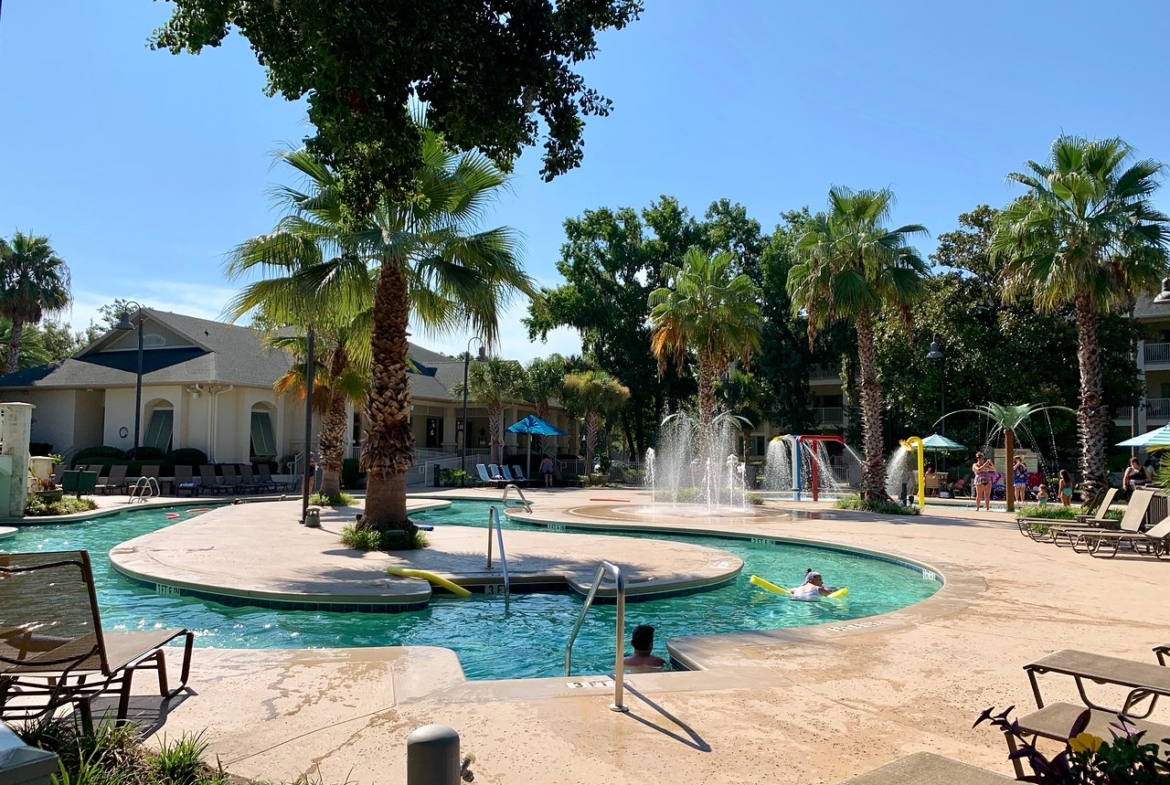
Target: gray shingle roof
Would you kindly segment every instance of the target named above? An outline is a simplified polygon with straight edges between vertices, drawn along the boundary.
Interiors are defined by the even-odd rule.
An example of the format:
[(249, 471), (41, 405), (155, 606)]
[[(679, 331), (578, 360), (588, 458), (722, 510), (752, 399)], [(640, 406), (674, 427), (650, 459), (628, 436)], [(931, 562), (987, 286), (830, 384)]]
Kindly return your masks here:
[(1166, 319), (1170, 318), (1170, 299), (1160, 302), (1156, 301), (1156, 295), (1140, 295), (1136, 302), (1134, 312), (1135, 318), (1139, 320), (1149, 320)]

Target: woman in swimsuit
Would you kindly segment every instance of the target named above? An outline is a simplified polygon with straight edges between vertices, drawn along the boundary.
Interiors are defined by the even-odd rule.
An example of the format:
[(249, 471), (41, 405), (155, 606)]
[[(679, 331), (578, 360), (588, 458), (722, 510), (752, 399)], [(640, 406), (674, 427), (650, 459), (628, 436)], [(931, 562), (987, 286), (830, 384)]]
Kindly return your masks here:
[(985, 458), (984, 453), (980, 452), (976, 454), (976, 460), (972, 467), (976, 498), (976, 511), (980, 510), (980, 501), (984, 503), (987, 511), (990, 511), (991, 481), (992, 474), (995, 470), (995, 464), (990, 460)]
[(1061, 469), (1059, 473), (1059, 479), (1058, 492), (1062, 506), (1067, 507), (1071, 506), (1073, 490), (1071, 474), (1066, 470)]
[(812, 600), (818, 600), (822, 596), (828, 596), (836, 590), (824, 586), (823, 579), (820, 573), (806, 568), (805, 582), (799, 587), (790, 589), (790, 594), (793, 599), (803, 600), (807, 601)]

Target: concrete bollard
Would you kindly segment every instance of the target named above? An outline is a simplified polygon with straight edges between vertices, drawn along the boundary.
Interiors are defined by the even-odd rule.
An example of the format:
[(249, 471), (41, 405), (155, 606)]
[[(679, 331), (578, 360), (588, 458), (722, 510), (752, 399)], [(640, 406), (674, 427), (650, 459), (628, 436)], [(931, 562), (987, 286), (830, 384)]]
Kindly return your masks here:
[(407, 739), (407, 785), (459, 785), (461, 776), (460, 746), (458, 733), (450, 727), (438, 725), (427, 725), (413, 731)]
[(305, 516), (304, 525), (309, 528), (320, 528), (320, 520), (321, 508), (317, 506), (311, 506), (307, 508)]

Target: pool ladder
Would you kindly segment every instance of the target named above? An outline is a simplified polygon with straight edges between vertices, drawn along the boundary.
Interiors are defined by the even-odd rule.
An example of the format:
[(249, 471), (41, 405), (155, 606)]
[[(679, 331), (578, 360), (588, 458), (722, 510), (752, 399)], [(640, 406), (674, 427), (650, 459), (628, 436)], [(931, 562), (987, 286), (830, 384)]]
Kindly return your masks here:
[(614, 672), (614, 701), (609, 707), (612, 711), (625, 712), (629, 709), (624, 703), (624, 626), (626, 591), (626, 583), (620, 567), (608, 561), (602, 561), (594, 574), (591, 587), (585, 598), (583, 607), (568, 640), (565, 656), (565, 676), (571, 676), (573, 644), (582, 626), (604, 576), (607, 571), (611, 573), (615, 584), (616, 610), (616, 629), (615, 644), (616, 648)]
[(162, 495), (156, 478), (152, 477), (139, 477), (130, 492), (127, 503), (130, 504), (136, 501), (146, 502), (149, 498)]
[(531, 504), (526, 498), (521, 488), (514, 484), (509, 484), (505, 486), (501, 501), (501, 503), (506, 509), (508, 499), (510, 492), (514, 490), (517, 494), (526, 512), (531, 513), (532, 511)]
[(498, 545), (503, 576), (503, 583), (505, 599), (510, 596), (510, 579), (498, 509), (493, 505), (489, 510), (488, 522), (487, 569), (492, 570), (493, 546), (492, 534), (494, 529)]

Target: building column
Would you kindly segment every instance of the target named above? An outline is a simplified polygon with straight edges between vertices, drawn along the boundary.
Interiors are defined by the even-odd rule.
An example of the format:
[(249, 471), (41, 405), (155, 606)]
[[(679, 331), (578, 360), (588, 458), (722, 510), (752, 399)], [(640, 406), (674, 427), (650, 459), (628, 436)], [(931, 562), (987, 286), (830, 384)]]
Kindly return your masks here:
[(462, 414), (461, 409), (453, 406), (448, 406), (444, 408), (443, 420), (443, 436), (441, 447), (446, 451), (456, 451), (459, 445), (457, 438), (457, 433), (458, 425), (461, 421)]

